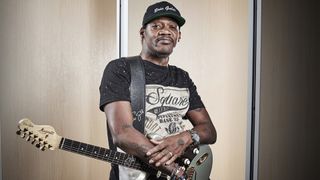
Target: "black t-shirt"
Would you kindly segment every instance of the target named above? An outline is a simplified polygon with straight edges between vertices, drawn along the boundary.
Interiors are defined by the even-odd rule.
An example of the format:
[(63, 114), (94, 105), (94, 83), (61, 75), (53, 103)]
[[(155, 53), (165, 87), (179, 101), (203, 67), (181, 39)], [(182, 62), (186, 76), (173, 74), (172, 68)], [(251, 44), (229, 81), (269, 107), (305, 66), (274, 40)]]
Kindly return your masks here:
[[(204, 106), (198, 93), (196, 87), (187, 72), (175, 66), (169, 65), (168, 67), (157, 65), (151, 62), (144, 60), (145, 74), (146, 81), (146, 85), (151, 85), (155, 84), (167, 87), (183, 88), (187, 88), (189, 92), (189, 106), (188, 111), (198, 108), (204, 107)], [(121, 58), (109, 62), (104, 71), (104, 72), (100, 87), (100, 109), (102, 112), (105, 105), (111, 102), (124, 100), (126, 101), (130, 101), (130, 95), (129, 88), (131, 80), (130, 70), (130, 66), (126, 58)], [(148, 96), (148, 94), (145, 95)]]
[[(160, 66), (145, 60), (143, 62), (145, 70), (146, 85), (145, 124), (144, 134), (156, 134), (165, 137), (173, 135), (186, 130), (188, 122), (184, 117), (187, 112), (194, 109), (204, 107), (200, 97), (197, 92), (196, 87), (190, 78), (187, 72), (175, 66), (168, 65), (168, 67)], [(100, 86), (100, 110), (103, 110), (106, 104), (116, 101), (130, 101), (130, 93), (129, 89), (131, 81), (131, 76), (129, 60), (125, 58), (122, 58), (112, 61), (106, 66)], [(118, 175), (123, 179), (137, 179), (137, 177), (145, 176), (145, 173), (143, 172), (121, 166), (116, 166), (111, 169), (110, 178), (113, 179), (119, 179)]]

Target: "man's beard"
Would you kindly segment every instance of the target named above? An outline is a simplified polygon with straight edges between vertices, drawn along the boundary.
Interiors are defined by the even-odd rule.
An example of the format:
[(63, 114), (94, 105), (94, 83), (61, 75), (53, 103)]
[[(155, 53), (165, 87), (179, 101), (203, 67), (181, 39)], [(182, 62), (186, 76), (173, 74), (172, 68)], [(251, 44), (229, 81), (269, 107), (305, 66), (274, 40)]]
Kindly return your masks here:
[(151, 55), (155, 57), (161, 58), (165, 58), (169, 56), (172, 52), (173, 51), (169, 52), (163, 52), (155, 51), (151, 51), (150, 54)]
[[(161, 58), (165, 58), (169, 56), (170, 56), (173, 51), (173, 47), (169, 49), (165, 48), (164, 50), (160, 50), (160, 51), (155, 49), (154, 47), (153, 49), (149, 51), (150, 55), (154, 56), (155, 57)], [(155, 46), (157, 49), (158, 45), (158, 44), (156, 44)]]

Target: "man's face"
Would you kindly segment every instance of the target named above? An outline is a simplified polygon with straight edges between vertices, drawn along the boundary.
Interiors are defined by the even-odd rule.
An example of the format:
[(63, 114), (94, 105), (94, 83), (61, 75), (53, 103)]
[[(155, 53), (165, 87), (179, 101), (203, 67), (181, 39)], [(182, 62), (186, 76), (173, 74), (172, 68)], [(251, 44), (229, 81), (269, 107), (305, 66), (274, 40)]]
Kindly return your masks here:
[(157, 19), (152, 21), (146, 25), (145, 29), (141, 28), (140, 33), (142, 37), (142, 45), (143, 51), (148, 53), (150, 55), (157, 57), (167, 57), (172, 53), (173, 49), (176, 45), (177, 42), (180, 37), (180, 32), (179, 27), (175, 21), (174, 21), (170, 18), (165, 17), (161, 17)]

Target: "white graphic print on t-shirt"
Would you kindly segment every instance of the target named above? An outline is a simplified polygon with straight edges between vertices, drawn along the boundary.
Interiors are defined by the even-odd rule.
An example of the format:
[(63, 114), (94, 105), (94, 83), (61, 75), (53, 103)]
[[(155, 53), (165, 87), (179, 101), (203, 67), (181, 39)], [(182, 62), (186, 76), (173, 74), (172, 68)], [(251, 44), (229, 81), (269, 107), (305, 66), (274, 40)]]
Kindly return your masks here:
[[(185, 130), (188, 121), (182, 119), (185, 115), (189, 108), (189, 88), (180, 88), (157, 85), (151, 84), (153, 85), (146, 85), (146, 103), (145, 134), (156, 134), (164, 137), (176, 134), (180, 132)], [(146, 180), (146, 173), (141, 171), (119, 166), (120, 176), (120, 180)]]
[(169, 87), (158, 85), (146, 85), (146, 111), (145, 130), (145, 134), (151, 133), (155, 133), (164, 137), (172, 135), (180, 132), (184, 130), (185, 126), (184, 121), (186, 121), (182, 119), (185, 115), (189, 107), (189, 92), (188, 88), (183, 88)]

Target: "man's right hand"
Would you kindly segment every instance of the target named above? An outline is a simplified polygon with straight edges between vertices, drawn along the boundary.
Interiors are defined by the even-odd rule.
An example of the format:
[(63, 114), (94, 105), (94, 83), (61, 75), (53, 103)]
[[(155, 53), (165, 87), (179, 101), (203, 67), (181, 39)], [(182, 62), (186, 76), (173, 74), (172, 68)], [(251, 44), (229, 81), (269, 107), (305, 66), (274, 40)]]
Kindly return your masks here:
[(156, 146), (148, 150), (146, 154), (150, 159), (149, 163), (151, 164), (155, 164), (156, 167), (163, 165), (168, 165), (172, 164), (175, 160), (183, 154), (188, 146), (192, 143), (192, 140), (189, 132), (182, 132), (182, 133), (164, 138), (160, 140), (149, 140)]

